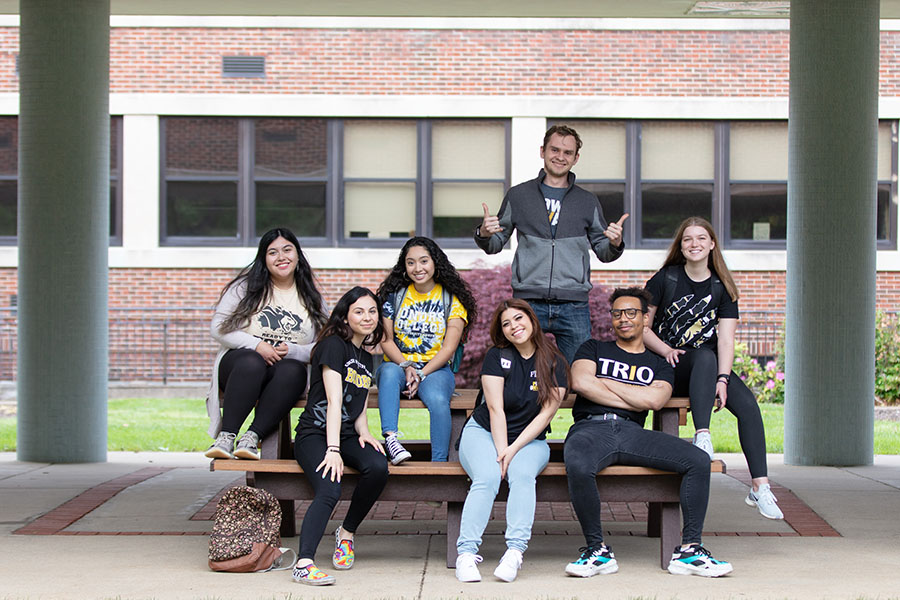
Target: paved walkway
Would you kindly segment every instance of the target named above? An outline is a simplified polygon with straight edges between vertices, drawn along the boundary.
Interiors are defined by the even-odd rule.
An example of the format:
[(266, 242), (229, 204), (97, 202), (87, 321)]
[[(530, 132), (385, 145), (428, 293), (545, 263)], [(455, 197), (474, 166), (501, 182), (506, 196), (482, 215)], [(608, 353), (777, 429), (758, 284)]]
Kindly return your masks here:
[[(408, 598), (757, 598), (900, 598), (900, 456), (880, 456), (873, 466), (849, 468), (784, 467), (780, 456), (770, 455), (770, 475), (786, 521), (768, 521), (743, 503), (749, 476), (741, 456), (723, 455), (730, 474), (714, 475), (704, 539), (714, 555), (733, 562), (735, 573), (719, 580), (672, 576), (657, 567), (658, 540), (645, 537), (646, 505), (627, 503), (605, 504), (603, 518), (620, 565), (620, 573), (583, 580), (565, 577), (563, 565), (574, 558), (583, 539), (568, 503), (540, 503), (534, 535), (520, 579), (510, 585), (493, 580), (491, 573), (503, 550), (501, 506), (484, 537), (483, 584), (459, 584), (444, 564), (446, 510), (421, 503), (378, 503), (359, 532), (357, 565), (349, 573), (338, 572), (336, 586), (311, 588), (292, 583), (287, 572), (260, 574), (218, 574), (206, 568), (207, 537), (216, 500), (227, 487), (243, 482), (238, 474), (209, 472), (207, 459), (192, 453), (111, 453), (106, 464), (55, 465), (17, 462), (14, 454), (0, 454), (0, 598)], [(320, 561), (326, 563), (330, 550), (327, 535), (320, 549)], [(295, 538), (283, 540), (285, 546), (297, 547)], [(297, 517), (301, 519), (307, 505), (299, 505)]]

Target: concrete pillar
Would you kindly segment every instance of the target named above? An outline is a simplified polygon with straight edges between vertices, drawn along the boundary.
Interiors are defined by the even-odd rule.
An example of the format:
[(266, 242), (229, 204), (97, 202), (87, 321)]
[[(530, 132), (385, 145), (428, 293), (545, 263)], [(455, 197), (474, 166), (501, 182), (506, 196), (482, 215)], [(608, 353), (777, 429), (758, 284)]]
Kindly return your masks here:
[(109, 221), (109, 0), (43, 0), (20, 2), (20, 115), (19, 119), (18, 282), (18, 460), (56, 462), (101, 462), (106, 460), (108, 348), (107, 286)]
[(879, 0), (791, 0), (790, 37), (789, 168), (788, 190), (785, 462), (797, 465), (857, 465), (873, 463), (874, 391), (874, 314), (875, 310), (877, 97), (879, 53)]

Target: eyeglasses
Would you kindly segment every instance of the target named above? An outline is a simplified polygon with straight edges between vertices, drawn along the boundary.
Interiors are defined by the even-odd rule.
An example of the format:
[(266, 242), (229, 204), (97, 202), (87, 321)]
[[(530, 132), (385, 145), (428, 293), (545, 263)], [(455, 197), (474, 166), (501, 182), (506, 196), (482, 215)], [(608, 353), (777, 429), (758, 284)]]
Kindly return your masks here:
[(608, 310), (613, 320), (617, 320), (624, 316), (629, 319), (634, 319), (639, 312), (644, 312), (636, 308), (628, 308), (624, 309), (614, 309)]

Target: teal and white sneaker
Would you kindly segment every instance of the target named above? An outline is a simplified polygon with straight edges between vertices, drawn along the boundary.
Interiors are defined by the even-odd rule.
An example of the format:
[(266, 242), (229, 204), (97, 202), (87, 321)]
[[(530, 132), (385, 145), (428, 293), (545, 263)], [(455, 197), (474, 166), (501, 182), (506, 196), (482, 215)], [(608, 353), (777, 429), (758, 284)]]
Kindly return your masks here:
[(580, 548), (581, 556), (575, 561), (568, 564), (565, 570), (567, 575), (579, 577), (590, 577), (600, 574), (610, 574), (618, 572), (618, 565), (613, 553), (606, 544), (602, 544), (596, 548), (588, 546)]
[(759, 490), (755, 492), (751, 489), (748, 495), (745, 499), (746, 504), (750, 506), (756, 506), (762, 516), (771, 519), (784, 519), (783, 513), (777, 505), (777, 500), (772, 492), (769, 483), (760, 485)]
[(667, 569), (671, 574), (688, 575), (696, 575), (706, 577), (719, 577), (732, 572), (733, 568), (730, 563), (714, 559), (709, 552), (700, 544), (692, 544), (686, 549), (682, 549), (680, 546), (676, 547)]

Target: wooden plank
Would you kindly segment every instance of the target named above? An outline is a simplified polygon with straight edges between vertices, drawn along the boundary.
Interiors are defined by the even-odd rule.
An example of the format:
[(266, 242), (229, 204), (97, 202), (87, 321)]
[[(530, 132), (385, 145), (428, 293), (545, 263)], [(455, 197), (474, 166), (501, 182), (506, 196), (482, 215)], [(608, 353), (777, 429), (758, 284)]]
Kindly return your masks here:
[[(274, 473), (299, 474), (303, 472), (296, 461), (284, 459), (265, 459), (257, 461), (221, 459), (211, 460), (210, 470), (215, 471), (255, 472)], [(424, 475), (455, 476), (467, 476), (459, 462), (408, 461), (400, 465), (389, 465), (390, 475), (396, 477), (412, 477)], [(602, 470), (597, 474), (605, 476), (634, 475), (668, 475), (672, 472), (652, 468), (622, 465), (613, 465)], [(547, 465), (541, 476), (565, 476), (565, 464), (555, 462)], [(711, 472), (721, 473), (725, 470), (723, 461), (716, 460), (711, 462)], [(345, 473), (356, 474), (356, 470), (345, 466)]]

